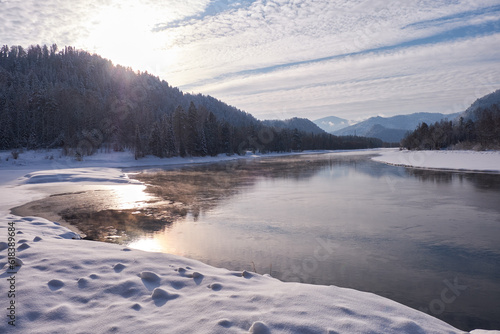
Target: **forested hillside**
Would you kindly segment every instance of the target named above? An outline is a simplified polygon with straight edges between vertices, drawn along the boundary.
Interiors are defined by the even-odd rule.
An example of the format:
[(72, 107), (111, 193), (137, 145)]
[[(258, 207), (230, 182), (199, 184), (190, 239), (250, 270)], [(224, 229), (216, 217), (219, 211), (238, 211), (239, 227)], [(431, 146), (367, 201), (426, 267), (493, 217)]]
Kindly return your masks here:
[(432, 124), (422, 123), (417, 127), (415, 131), (408, 133), (401, 142), (401, 147), (409, 149), (425, 149), (432, 150), (448, 148), (485, 150), (486, 149), (500, 149), (500, 90), (476, 100), (473, 105), (464, 112), (454, 121), (443, 120)]
[(89, 155), (99, 149), (110, 150), (133, 150), (138, 158), (147, 154), (165, 157), (190, 155), (195, 156), (241, 153), (248, 149), (261, 152), (312, 149), (329, 149), (362, 148), (380, 146), (381, 142), (370, 139), (334, 136), (325, 134), (320, 135), (292, 129), (266, 126), (251, 115), (209, 96), (186, 94), (155, 76), (114, 65), (110, 61), (95, 55), (69, 47), (59, 50), (56, 45), (49, 46), (31, 46), (26, 49), (20, 46), (5, 47), (0, 48), (0, 149), (20, 149), (64, 148), (64, 152), (78, 156)]
[(304, 118), (300, 118), (294, 117), (294, 118), (283, 120), (267, 120), (263, 121), (264, 125), (278, 129), (296, 129), (303, 132), (317, 134), (323, 134), (326, 132), (314, 123), (308, 119)]

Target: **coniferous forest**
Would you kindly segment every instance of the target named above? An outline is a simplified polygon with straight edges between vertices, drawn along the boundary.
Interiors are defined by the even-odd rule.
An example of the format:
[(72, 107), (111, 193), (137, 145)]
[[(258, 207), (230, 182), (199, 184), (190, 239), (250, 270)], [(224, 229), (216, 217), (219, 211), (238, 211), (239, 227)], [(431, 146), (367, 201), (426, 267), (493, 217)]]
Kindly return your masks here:
[(67, 47), (61, 50), (55, 45), (49, 46), (31, 46), (26, 49), (20, 46), (3, 46), (0, 51), (0, 149), (29, 149), (62, 148), (65, 153), (80, 156), (90, 155), (98, 150), (115, 151), (132, 150), (138, 158), (150, 154), (160, 157), (217, 155), (221, 153), (240, 154), (249, 150), (263, 152), (282, 152), (296, 150), (369, 148), (382, 146), (381, 140), (358, 137), (339, 137), (329, 134), (316, 134), (304, 132), (297, 129), (267, 126), (249, 114), (209, 96), (186, 94), (157, 77), (117, 65), (97, 55)]
[(452, 148), (455, 149), (473, 149), (477, 150), (496, 149), (500, 149), (500, 108), (497, 104), (493, 104), (486, 107), (479, 108), (455, 121), (445, 120), (429, 125), (425, 123), (421, 123), (414, 131), (407, 134), (401, 141), (401, 147), (411, 150), (436, 150)]

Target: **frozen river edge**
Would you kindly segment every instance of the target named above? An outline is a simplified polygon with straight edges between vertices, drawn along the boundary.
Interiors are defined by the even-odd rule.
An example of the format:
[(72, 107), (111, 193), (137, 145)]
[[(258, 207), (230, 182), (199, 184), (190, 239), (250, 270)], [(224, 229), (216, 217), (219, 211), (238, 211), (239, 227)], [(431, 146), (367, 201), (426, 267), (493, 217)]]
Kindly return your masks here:
[(500, 173), (500, 151), (413, 151), (403, 150), (401, 151), (393, 149), (394, 150), (382, 150), (379, 156), (372, 158), (372, 160), (385, 163), (392, 165), (409, 167), (423, 169), (429, 169), (449, 171), (471, 172), (490, 173)]

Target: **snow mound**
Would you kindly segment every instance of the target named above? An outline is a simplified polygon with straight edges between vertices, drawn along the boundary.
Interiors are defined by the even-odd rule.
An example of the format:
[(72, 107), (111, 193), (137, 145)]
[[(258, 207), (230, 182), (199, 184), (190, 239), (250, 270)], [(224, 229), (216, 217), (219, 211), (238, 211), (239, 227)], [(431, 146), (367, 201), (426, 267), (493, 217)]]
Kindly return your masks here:
[(169, 293), (163, 289), (159, 288), (155, 288), (152, 293), (151, 297), (154, 301), (155, 305), (159, 307), (162, 306), (167, 303), (167, 301), (175, 299), (179, 297), (179, 295), (177, 294), (173, 294)]
[(80, 235), (74, 232), (70, 231), (66, 232), (61, 234), (59, 234), (59, 238), (60, 237), (64, 239), (73, 239), (77, 240), (81, 239)]
[(269, 334), (271, 333), (269, 329), (263, 322), (258, 321), (253, 323), (249, 330), (249, 333), (258, 334)]
[(152, 272), (144, 271), (138, 276), (142, 277), (140, 278), (146, 281), (152, 282), (156, 281), (160, 281), (160, 277), (156, 274)]
[(49, 287), (51, 291), (55, 291), (61, 289), (65, 284), (61, 280), (53, 279), (48, 282), (48, 287)]
[(213, 283), (208, 285), (208, 288), (214, 291), (218, 291), (222, 290), (223, 286), (222, 284), (218, 283)]
[(122, 271), (126, 268), (126, 266), (120, 263), (118, 263), (114, 265), (113, 268), (116, 273), (120, 273)]

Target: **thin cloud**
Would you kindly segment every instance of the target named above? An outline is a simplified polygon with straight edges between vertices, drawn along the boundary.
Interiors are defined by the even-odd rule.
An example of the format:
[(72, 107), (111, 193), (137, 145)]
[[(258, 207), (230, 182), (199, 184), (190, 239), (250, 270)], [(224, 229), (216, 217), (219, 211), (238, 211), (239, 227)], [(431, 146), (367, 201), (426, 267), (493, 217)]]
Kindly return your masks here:
[(476, 9), (438, 18), (437, 19), (425, 20), (418, 22), (412, 23), (402, 28), (403, 29), (411, 28), (420, 29), (424, 29), (435, 26), (443, 26), (451, 24), (463, 24), (464, 21), (469, 21), (477, 19), (475, 18), (484, 19), (484, 18), (489, 19), (498, 20), (498, 14), (500, 11), (500, 5), (494, 6)]
[(60, 1), (56, 0), (48, 1), (24, 0), (20, 1), (12, 0), (0, 2), (0, 36), (2, 36), (2, 43), (10, 45), (14, 44), (26, 46), (33, 44), (47, 44), (58, 43), (62, 45), (66, 44), (71, 45), (82, 34), (86, 34), (86, 29), (81, 23), (90, 18), (89, 14), (96, 6), (94, 2), (90, 1)]

